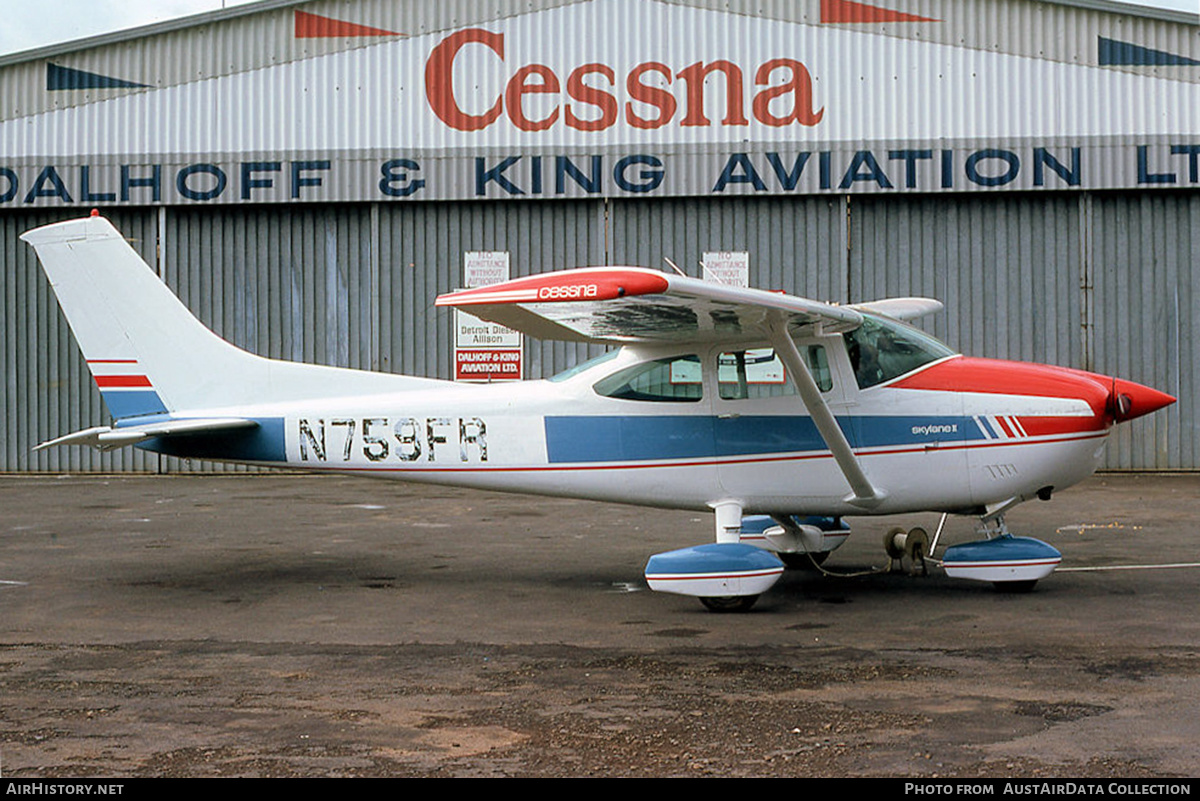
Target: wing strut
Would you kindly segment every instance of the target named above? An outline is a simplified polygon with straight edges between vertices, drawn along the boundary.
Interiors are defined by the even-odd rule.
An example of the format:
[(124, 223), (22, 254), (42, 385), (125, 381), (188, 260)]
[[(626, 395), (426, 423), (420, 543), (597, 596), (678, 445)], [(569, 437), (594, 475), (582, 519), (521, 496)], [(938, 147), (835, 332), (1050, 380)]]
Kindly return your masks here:
[(779, 315), (773, 315), (768, 327), (771, 343), (787, 368), (806, 408), (824, 441), (854, 492), (844, 500), (851, 504), (867, 509), (877, 506), (886, 496), (886, 492), (875, 488), (865, 474), (849, 443), (821, 394), (811, 373), (789, 333), (786, 319)]

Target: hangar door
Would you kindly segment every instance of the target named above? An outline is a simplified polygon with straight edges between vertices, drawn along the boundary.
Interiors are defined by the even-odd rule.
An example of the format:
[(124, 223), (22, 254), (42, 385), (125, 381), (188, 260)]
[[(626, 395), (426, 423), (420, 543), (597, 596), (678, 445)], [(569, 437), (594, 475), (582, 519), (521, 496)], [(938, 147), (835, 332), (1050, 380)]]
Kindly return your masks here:
[[(1200, 401), (1194, 369), (1200, 302), (1193, 290), (1200, 276), (1200, 194), (1062, 193), (881, 197), (691, 198), (549, 202), (320, 205), (290, 207), (117, 209), (106, 213), (204, 322), (238, 345), (265, 356), (449, 378), (453, 348), (451, 315), (432, 307), (433, 298), (459, 285), (465, 251), (509, 251), (513, 276), (595, 264), (630, 264), (666, 269), (665, 258), (696, 276), (705, 251), (746, 251), (752, 285), (846, 303), (900, 294), (942, 298), (947, 309), (922, 324), (954, 347), (976, 355), (1049, 362), (1120, 375), (1176, 394), (1179, 404), (1121, 428), (1109, 446), (1107, 466), (1125, 469), (1194, 469), (1200, 466), (1193, 430)], [(31, 250), (16, 238), (25, 230), (78, 214), (24, 211), (0, 216), (0, 322), (3, 326), (0, 469), (11, 471), (161, 471), (230, 468), (182, 463), (128, 449), (103, 454), (77, 448), (31, 453), (32, 446), (63, 433), (106, 422), (106, 413)], [(525, 374), (547, 376), (590, 356), (597, 349), (574, 344), (526, 342)]]

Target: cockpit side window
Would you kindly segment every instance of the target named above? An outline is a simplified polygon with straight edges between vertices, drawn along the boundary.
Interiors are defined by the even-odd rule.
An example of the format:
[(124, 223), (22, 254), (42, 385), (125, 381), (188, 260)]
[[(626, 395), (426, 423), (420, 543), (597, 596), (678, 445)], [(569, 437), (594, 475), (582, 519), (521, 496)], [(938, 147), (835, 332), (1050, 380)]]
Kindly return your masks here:
[(649, 402), (696, 402), (702, 399), (703, 391), (700, 358), (695, 355), (686, 355), (655, 360), (631, 366), (604, 378), (594, 384), (593, 388), (599, 395), (616, 399)]
[(950, 348), (926, 333), (898, 322), (864, 314), (862, 326), (844, 335), (850, 362), (860, 390), (895, 379), (931, 362), (955, 354)]

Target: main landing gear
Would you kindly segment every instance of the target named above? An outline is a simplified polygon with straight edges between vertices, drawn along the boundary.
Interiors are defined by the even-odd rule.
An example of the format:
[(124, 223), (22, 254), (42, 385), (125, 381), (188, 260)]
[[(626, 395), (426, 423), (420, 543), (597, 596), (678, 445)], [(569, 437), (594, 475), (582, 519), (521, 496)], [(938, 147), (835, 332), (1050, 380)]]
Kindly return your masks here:
[(652, 590), (698, 597), (706, 608), (715, 612), (745, 612), (752, 607), (762, 593), (771, 588), (785, 570), (784, 564), (773, 552), (742, 542), (742, 509), (740, 503), (730, 501), (713, 504), (716, 527), (716, 543), (653, 555), (645, 568), (645, 578)]
[(700, 597), (700, 602), (710, 611), (717, 613), (739, 613), (749, 611), (759, 599), (760, 595), (750, 595), (748, 596)]
[(714, 543), (653, 555), (647, 563), (645, 577), (652, 590), (698, 597), (704, 606), (713, 612), (745, 612), (752, 607), (760, 595), (774, 585), (785, 569), (784, 564), (772, 552), (750, 545), (738, 543)]
[(849, 534), (849, 528), (839, 519), (790, 515), (742, 517), (742, 507), (736, 502), (714, 504), (716, 524), (716, 543), (653, 555), (647, 564), (644, 574), (652, 590), (696, 596), (712, 612), (745, 612), (752, 608), (761, 594), (771, 588), (789, 565), (816, 569)]

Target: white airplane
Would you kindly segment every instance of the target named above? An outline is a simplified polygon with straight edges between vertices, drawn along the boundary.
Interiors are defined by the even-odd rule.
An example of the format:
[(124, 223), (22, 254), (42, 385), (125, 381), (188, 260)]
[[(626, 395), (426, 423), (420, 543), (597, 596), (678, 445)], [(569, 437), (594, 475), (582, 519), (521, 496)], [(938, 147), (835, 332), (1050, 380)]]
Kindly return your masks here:
[[(470, 384), (272, 360), (240, 350), (204, 327), (156, 276), (107, 220), (94, 216), (27, 231), (114, 421), (38, 445), (88, 445), (105, 450), (128, 445), (175, 456), (321, 471), (334, 471), (487, 489), (714, 512), (715, 543), (651, 556), (645, 576), (653, 589), (696, 596), (714, 611), (745, 610), (780, 577), (786, 562), (820, 563), (850, 533), (841, 517), (932, 511), (979, 516), (986, 539), (947, 547), (941, 562), (947, 573), (1024, 591), (1055, 568), (1061, 555), (1047, 543), (1008, 534), (1002, 514), (1022, 500), (1048, 497), (1094, 472), (1113, 424), (1156, 411), (1175, 400), (1162, 392), (1120, 379), (1060, 367), (963, 357), (929, 335), (902, 322), (942, 308), (934, 299), (906, 298), (843, 306), (632, 267), (588, 268), (549, 273), (440, 296), (437, 307), (457, 307), (536, 337), (620, 346), (551, 379), (499, 384)], [(928, 555), (928, 536), (916, 529), (891, 536), (888, 552), (920, 559)]]

